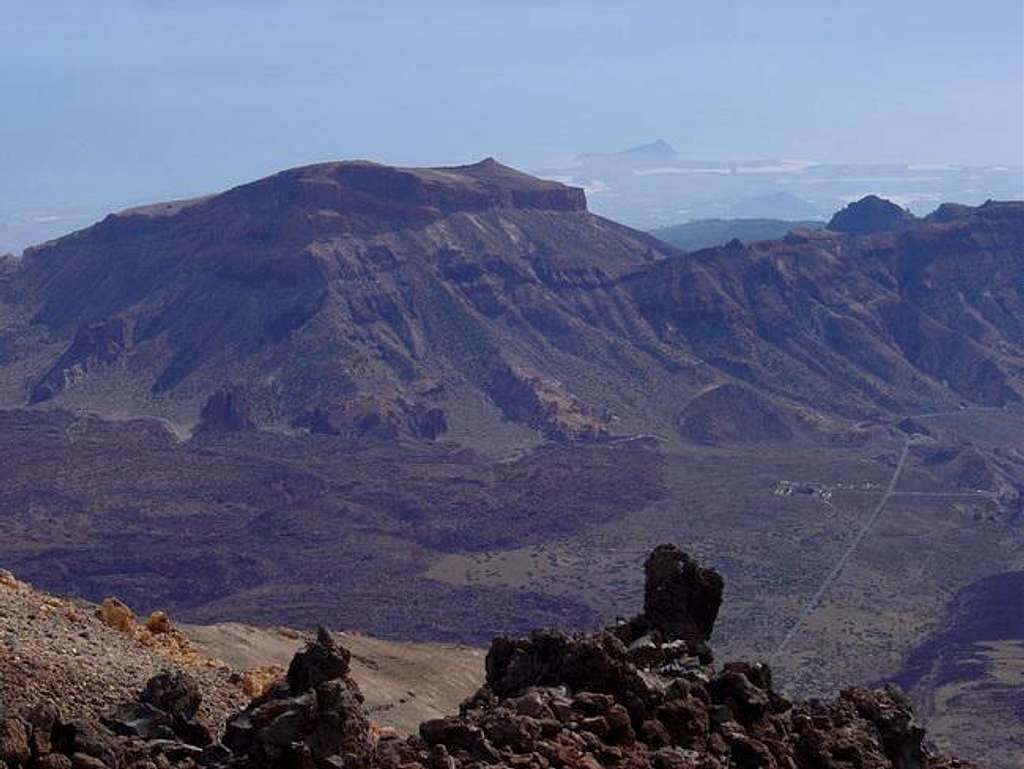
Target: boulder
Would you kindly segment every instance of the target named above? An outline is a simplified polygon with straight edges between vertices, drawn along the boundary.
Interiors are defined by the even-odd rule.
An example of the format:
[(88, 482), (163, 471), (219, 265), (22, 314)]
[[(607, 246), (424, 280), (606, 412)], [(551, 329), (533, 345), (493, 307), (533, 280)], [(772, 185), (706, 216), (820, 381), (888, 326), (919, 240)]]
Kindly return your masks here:
[(21, 583), (16, 578), (14, 574), (8, 570), (4, 569), (0, 569), (0, 587), (6, 588), (12, 590), (16, 590), (21, 587)]
[(141, 703), (147, 703), (165, 712), (176, 720), (189, 721), (194, 718), (198, 711), (202, 700), (202, 694), (196, 681), (190, 676), (181, 672), (165, 672), (151, 678), (138, 698)]
[(135, 615), (127, 605), (115, 597), (106, 597), (96, 610), (96, 616), (106, 625), (122, 632), (131, 632), (135, 626)]
[(20, 719), (11, 717), (0, 720), (0, 762), (4, 762), (11, 767), (19, 767), (24, 765), (28, 760), (31, 754), (29, 742), (29, 730), (25, 722)]
[(172, 716), (148, 703), (134, 702), (121, 705), (104, 714), (101, 718), (101, 722), (116, 734), (149, 740), (158, 739), (173, 739), (175, 735)]
[(168, 615), (162, 611), (152, 611), (143, 624), (146, 630), (156, 635), (165, 634), (169, 633), (172, 628)]
[(52, 749), (52, 741), (51, 737), (55, 724), (60, 720), (60, 714), (57, 708), (52, 705), (44, 704), (31, 709), (22, 715), (22, 718), (30, 728), (30, 746), (33, 756), (39, 757), (50, 753)]
[(322, 627), (318, 629), (316, 641), (295, 655), (289, 666), (287, 673), (288, 684), (294, 692), (300, 692), (313, 688), (326, 681), (345, 677), (349, 671), (350, 652), (342, 647), (338, 646), (329, 632)]
[(890, 688), (881, 692), (873, 692), (860, 688), (852, 688), (841, 693), (841, 699), (854, 703), (859, 715), (872, 723), (879, 733), (885, 754), (892, 763), (894, 769), (922, 769), (929, 765), (923, 746), (925, 731), (915, 718), (908, 698), (897, 690)]
[(350, 652), (336, 644), (331, 634), (321, 627), (315, 640), (294, 656), (285, 678), (272, 685), (243, 711), (229, 719), (223, 741), (225, 747), (250, 762), (244, 766), (258, 767), (295, 766), (326, 767), (363, 765), (368, 761), (373, 749), (369, 722), (363, 707), (363, 698), (356, 684), (348, 676)]

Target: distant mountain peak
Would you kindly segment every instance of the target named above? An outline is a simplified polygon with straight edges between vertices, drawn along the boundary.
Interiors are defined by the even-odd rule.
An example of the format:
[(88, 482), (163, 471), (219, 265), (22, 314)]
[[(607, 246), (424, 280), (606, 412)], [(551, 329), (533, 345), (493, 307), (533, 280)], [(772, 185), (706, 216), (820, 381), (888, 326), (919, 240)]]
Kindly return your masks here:
[(651, 142), (631, 147), (620, 151), (589, 153), (580, 154), (576, 158), (576, 163), (583, 164), (594, 162), (620, 165), (624, 163), (628, 166), (639, 164), (643, 166), (656, 165), (671, 165), (677, 163), (679, 158), (677, 151), (668, 143), (661, 139)]
[(857, 235), (865, 235), (886, 232), (900, 231), (911, 225), (915, 220), (914, 215), (891, 201), (872, 194), (850, 204), (833, 216), (828, 225), (829, 230)]
[(632, 147), (620, 153), (621, 155), (639, 156), (650, 158), (656, 158), (668, 160), (675, 160), (678, 156), (678, 152), (669, 144), (663, 140), (659, 139), (654, 141)]

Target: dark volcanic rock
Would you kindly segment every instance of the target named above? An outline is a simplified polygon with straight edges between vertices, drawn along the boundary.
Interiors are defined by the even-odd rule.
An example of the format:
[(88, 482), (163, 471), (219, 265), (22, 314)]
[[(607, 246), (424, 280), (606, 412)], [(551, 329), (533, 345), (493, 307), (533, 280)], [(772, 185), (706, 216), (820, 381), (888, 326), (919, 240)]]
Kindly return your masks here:
[(517, 696), (532, 687), (551, 687), (564, 685), (573, 690), (603, 692), (631, 690), (639, 694), (643, 689), (634, 668), (628, 661), (626, 647), (614, 633), (606, 632), (588, 636), (571, 636), (555, 630), (535, 630), (527, 638), (513, 639), (503, 637), (495, 639), (487, 655), (485, 664), (487, 687), (500, 696)]
[(195, 719), (202, 701), (202, 693), (196, 681), (186, 674), (179, 672), (165, 672), (151, 678), (135, 702), (126, 703), (105, 714), (102, 723), (117, 734), (151, 740), (179, 740), (187, 745), (204, 748), (213, 741), (209, 729)]
[(248, 708), (229, 720), (223, 742), (226, 747), (245, 760), (234, 766), (273, 767), (309, 766), (324, 767), (366, 765), (372, 753), (368, 719), (362, 705), (363, 698), (356, 684), (347, 676), (350, 653), (336, 644), (328, 632), (321, 628), (315, 641), (294, 656), (286, 678), (252, 701)]
[(915, 217), (911, 213), (892, 202), (874, 195), (870, 195), (850, 204), (834, 215), (827, 225), (828, 230), (854, 235), (867, 235), (885, 232), (897, 232), (905, 229), (914, 223)]
[(197, 713), (202, 700), (202, 694), (195, 680), (182, 673), (164, 673), (150, 678), (138, 701), (149, 704), (166, 712), (174, 718), (186, 721), (191, 720)]
[[(729, 663), (720, 670), (692, 656), (712, 627), (722, 585), (716, 573), (700, 567), (674, 546), (662, 545), (647, 559), (648, 615), (597, 633), (575, 635), (539, 630), (522, 639), (496, 638), (487, 656), (487, 683), (461, 706), (459, 714), (425, 721), (416, 736), (405, 739), (371, 729), (358, 687), (347, 676), (349, 656), (325, 630), (293, 659), (287, 676), (229, 720), (223, 742), (201, 750), (176, 732), (168, 737), (169, 722), (192, 717), (199, 697), (189, 680), (163, 675), (151, 680), (140, 702), (118, 711), (132, 720), (107, 719), (116, 734), (83, 722), (63, 723), (57, 714), (38, 712), (0, 720), (0, 759), (10, 769), (118, 769), (198, 769), (452, 769), (602, 769), (976, 769), (967, 763), (932, 756), (905, 697), (895, 690), (848, 689), (834, 702), (792, 703), (773, 690), (771, 672), (764, 663)], [(671, 638), (676, 633), (695, 636), (695, 642)]]
[(328, 631), (322, 627), (318, 629), (316, 641), (295, 655), (287, 672), (287, 681), (293, 691), (303, 691), (314, 688), (327, 681), (345, 677), (348, 673), (351, 656), (347, 649), (338, 646)]
[(226, 384), (211, 395), (201, 412), (198, 432), (235, 432), (255, 429), (251, 406), (243, 388), (234, 385)]
[(715, 570), (702, 568), (686, 554), (673, 545), (665, 544), (656, 547), (645, 563), (645, 589), (643, 618), (648, 625), (664, 634), (669, 639), (683, 639), (690, 642), (710, 639), (722, 600), (724, 581)]

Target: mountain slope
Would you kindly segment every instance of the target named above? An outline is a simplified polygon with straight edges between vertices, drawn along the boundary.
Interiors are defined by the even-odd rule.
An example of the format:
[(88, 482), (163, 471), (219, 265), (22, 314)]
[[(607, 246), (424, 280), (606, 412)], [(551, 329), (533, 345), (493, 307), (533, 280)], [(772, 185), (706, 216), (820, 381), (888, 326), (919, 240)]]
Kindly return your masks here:
[(1024, 602), (1020, 599), (1024, 588), (1024, 570), (993, 575), (960, 590), (951, 601), (940, 628), (909, 654), (905, 668), (892, 680), (914, 696), (921, 704), (919, 711), (927, 719), (932, 737), (942, 746), (955, 744), (966, 727), (981, 735), (972, 758), (991, 766), (1003, 766), (1014, 769), (1024, 766)]
[[(947, 208), (928, 221), (911, 220), (901, 231), (854, 236), (823, 231), (745, 246), (738, 243), (686, 256), (648, 236), (587, 213), (582, 191), (529, 177), (488, 159), (476, 165), (443, 169), (397, 169), (366, 163), (332, 163), (295, 169), (211, 197), (134, 209), (29, 252), (8, 278), (10, 302), (0, 336), (0, 394), (8, 405), (39, 403), (85, 408), (111, 416), (157, 415), (189, 430), (210, 398), (230, 381), (256, 424), (355, 436), (448, 438), (490, 451), (533, 444), (539, 439), (590, 440), (641, 433), (688, 441), (682, 415), (691, 399), (723, 383), (753, 386), (778, 410), (795, 413), (819, 439), (862, 440), (857, 421), (953, 407), (961, 401), (994, 405), (1020, 400), (1024, 352), (1021, 283), (1024, 205)], [(875, 202), (868, 199), (846, 209), (849, 218)]]
[[(78, 599), (47, 594), (17, 580), (8, 572), (0, 572), (0, 607), (4, 637), (0, 665), (0, 711), (10, 714), (24, 707), (59, 701), (63, 717), (96, 720), (113, 706), (134, 697), (149, 678), (168, 669), (191, 676), (203, 685), (201, 720), (214, 729), (220, 729), (229, 715), (246, 705), (260, 688), (282, 674), (294, 654), (313, 637), (307, 632), (278, 627), (252, 627), (233, 623), (183, 626), (168, 621), (157, 627), (160, 632), (147, 632), (145, 618), (114, 625), (130, 614), (104, 613), (100, 606)], [(484, 650), (467, 646), (390, 642), (359, 634), (338, 634), (353, 654), (352, 672), (367, 694), (367, 708), (374, 723), (412, 734), (421, 721), (455, 712), (459, 703), (481, 684)]]

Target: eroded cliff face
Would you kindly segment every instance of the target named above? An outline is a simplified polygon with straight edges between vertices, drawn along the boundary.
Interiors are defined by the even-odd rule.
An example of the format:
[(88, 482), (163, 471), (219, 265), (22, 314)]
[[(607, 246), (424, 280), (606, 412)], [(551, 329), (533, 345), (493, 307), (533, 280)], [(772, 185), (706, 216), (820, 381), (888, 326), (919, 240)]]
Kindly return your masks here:
[(905, 698), (895, 690), (848, 689), (834, 703), (788, 701), (773, 689), (771, 672), (765, 663), (732, 662), (718, 667), (707, 643), (722, 597), (723, 581), (715, 571), (701, 567), (673, 545), (661, 545), (647, 558), (644, 612), (596, 634), (574, 635), (538, 629), (525, 638), (497, 638), (486, 657), (486, 684), (453, 715), (423, 722), (417, 735), (406, 739), (372, 725), (359, 687), (350, 676), (351, 655), (325, 630), (293, 659), (286, 673), (228, 720), (223, 735), (214, 734), (196, 718), (204, 696), (200, 684), (186, 673), (161, 673), (150, 680), (136, 699), (113, 707), (96, 722), (65, 720), (56, 707), (44, 705), (21, 713), (0, 712), (0, 757), (10, 769), (41, 767), (181, 767), (355, 769), (460, 769), (469, 767), (687, 769), (863, 769), (968, 769), (968, 763), (934, 756), (924, 747), (925, 732), (915, 720)]

